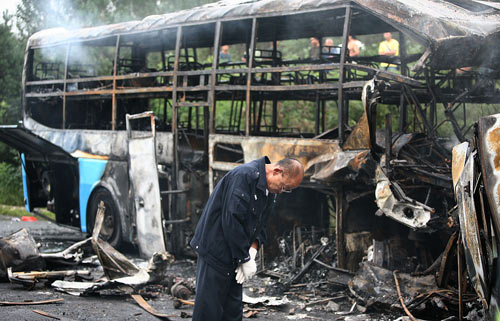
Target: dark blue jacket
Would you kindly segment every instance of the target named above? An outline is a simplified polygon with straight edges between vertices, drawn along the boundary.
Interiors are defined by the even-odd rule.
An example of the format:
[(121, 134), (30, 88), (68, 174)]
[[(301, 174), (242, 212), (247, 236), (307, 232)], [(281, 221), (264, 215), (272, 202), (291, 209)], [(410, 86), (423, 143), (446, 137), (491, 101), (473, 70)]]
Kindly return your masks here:
[(256, 239), (262, 245), (266, 240), (265, 228), (267, 220), (273, 209), (276, 201), (276, 194), (268, 193), (267, 188), (265, 165), (271, 163), (266, 156), (246, 164), (240, 165), (226, 174), (216, 186), (209, 198), (196, 228), (194, 236), (190, 244), (197, 253), (204, 258), (206, 262), (223, 273), (234, 271), (238, 264), (246, 262), (250, 259), (249, 254), (249, 248)]

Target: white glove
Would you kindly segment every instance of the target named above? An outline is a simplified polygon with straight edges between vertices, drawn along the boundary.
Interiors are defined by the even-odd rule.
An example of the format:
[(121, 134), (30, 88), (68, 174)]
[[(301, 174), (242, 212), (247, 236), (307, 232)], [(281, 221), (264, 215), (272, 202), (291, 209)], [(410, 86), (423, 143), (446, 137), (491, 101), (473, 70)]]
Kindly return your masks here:
[(238, 265), (237, 269), (235, 270), (236, 274), (236, 279), (237, 283), (241, 284), (246, 281), (250, 279), (256, 272), (257, 268), (256, 264), (255, 259), (257, 252), (256, 248), (250, 247), (249, 251), (250, 259), (250, 260), (242, 264)]

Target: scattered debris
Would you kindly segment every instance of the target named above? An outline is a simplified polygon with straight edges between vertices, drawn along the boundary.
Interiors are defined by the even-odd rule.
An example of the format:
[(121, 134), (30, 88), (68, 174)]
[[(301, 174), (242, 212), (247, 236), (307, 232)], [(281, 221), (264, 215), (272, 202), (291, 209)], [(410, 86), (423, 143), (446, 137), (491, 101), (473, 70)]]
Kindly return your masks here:
[(153, 307), (146, 302), (142, 296), (136, 294), (132, 294), (131, 296), (134, 300), (135, 302), (139, 304), (139, 306), (151, 314), (163, 320), (171, 320), (170, 317), (174, 317), (175, 316), (163, 314), (154, 309)]
[(86, 270), (78, 270), (56, 271), (44, 271), (22, 272), (12, 272), (12, 268), (10, 266), (8, 269), (8, 280), (12, 283), (20, 284), (28, 288), (33, 288), (36, 284), (42, 280), (46, 280), (49, 284), (58, 279), (71, 276), (77, 277), (80, 276), (90, 276), (90, 271)]
[(41, 257), (49, 264), (66, 265), (77, 265), (82, 263), (84, 259), (88, 257), (87, 252), (83, 249), (90, 245), (91, 238), (88, 238), (79, 242), (75, 243), (64, 250), (59, 252), (51, 253), (40, 253)]
[(311, 265), (317, 258), (326, 248), (328, 244), (328, 238), (324, 237), (325, 238), (321, 238), (321, 246), (312, 256), (298, 273), (289, 280), (287, 281), (285, 285), (288, 286), (293, 283), (301, 277), (308, 269)]
[(0, 238), (0, 279), (7, 280), (8, 277), (7, 270), (10, 266), (14, 272), (24, 271), (41, 270), (45, 269), (45, 263), (39, 252), (37, 245), (32, 237), (25, 228), (24, 228), (6, 237)]
[(39, 301), (28, 301), (16, 302), (0, 301), (0, 306), (6, 306), (25, 305), (39, 305), (57, 303), (62, 302), (65, 300), (62, 298), (57, 298), (59, 299), (54, 299)]
[(155, 253), (148, 263), (146, 268), (140, 268), (105, 241), (99, 238), (100, 231), (103, 223), (105, 210), (103, 202), (100, 202), (97, 212), (95, 224), (91, 241), (107, 280), (100, 282), (55, 282), (51, 285), (59, 290), (72, 294), (85, 295), (98, 294), (134, 294), (141, 288), (148, 284), (163, 281), (166, 277), (166, 267), (174, 260), (173, 256), (166, 252)]
[(393, 274), (396, 286), (397, 291), (401, 305), (403, 308), (406, 314), (410, 317), (411, 321), (416, 321), (415, 317), (413, 316), (406, 306), (403, 299), (400, 288), (399, 283), (397, 276), (397, 272), (393, 270)]
[(178, 309), (182, 307), (182, 305), (185, 305), (194, 306), (194, 301), (181, 299), (177, 298), (174, 298), (174, 308)]
[[(405, 306), (410, 313), (420, 318), (428, 318), (445, 317), (449, 316), (450, 312), (458, 311), (458, 301), (457, 291), (451, 289), (438, 289), (434, 275), (418, 276), (413, 276), (407, 273), (398, 273), (396, 277), (393, 271), (377, 266), (367, 262), (363, 262), (358, 272), (349, 284), (349, 288), (352, 294), (367, 311), (405, 311)], [(465, 302), (470, 302), (476, 299), (476, 295), (464, 294), (462, 300)]]
[(260, 311), (254, 310), (248, 310), (248, 311), (243, 313), (243, 317), (246, 318), (252, 318), (256, 317), (259, 312)]
[(52, 314), (43, 311), (37, 310), (33, 310), (33, 312), (43, 316), (57, 320), (66, 321), (72, 321), (72, 319), (70, 319)]

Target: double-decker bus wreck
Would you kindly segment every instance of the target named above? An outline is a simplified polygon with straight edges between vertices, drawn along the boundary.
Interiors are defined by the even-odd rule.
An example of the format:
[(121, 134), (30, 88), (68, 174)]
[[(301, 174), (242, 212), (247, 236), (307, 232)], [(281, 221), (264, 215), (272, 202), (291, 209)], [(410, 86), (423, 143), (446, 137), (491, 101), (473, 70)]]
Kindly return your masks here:
[[(103, 233), (113, 246), (123, 242), (135, 244), (145, 257), (160, 249), (189, 254), (188, 244), (210, 191), (224, 173), (242, 163), (267, 155), (273, 162), (287, 156), (302, 161), (307, 172), (302, 186), (290, 195), (280, 195), (276, 213), (268, 225), (269, 233), (278, 235), (297, 226), (312, 226), (327, 234), (333, 214), (338, 267), (354, 270), (369, 246), (374, 246), (380, 264), (406, 271), (423, 271), (440, 259), (456, 225), (451, 214), (454, 204), (451, 171), (451, 141), (438, 135), (443, 126), (449, 126), (459, 141), (467, 139), (470, 104), (496, 104), (500, 96), (495, 82), (500, 76), (497, 62), (500, 55), (500, 19), (499, 9), (480, 2), (385, 0), (266, 1), (221, 2), (185, 11), (148, 17), (139, 21), (75, 30), (54, 29), (38, 32), (28, 40), (23, 79), (23, 125), (1, 127), (0, 139), (21, 151), (26, 208), (45, 206), (56, 213), (57, 221), (90, 231), (99, 201), (107, 205)], [(390, 32), (399, 40), (399, 55), (349, 55), (349, 36), (374, 36)], [(290, 106), (289, 111), (302, 108), (314, 121), (310, 130), (283, 126), (284, 105)], [(279, 46), (308, 43), (311, 37), (319, 40), (319, 54), (286, 56)], [(221, 45), (240, 49), (242, 59), (221, 60)], [(338, 47), (322, 44), (327, 37), (340, 39)], [(355, 105), (362, 113), (353, 114)], [(410, 54), (409, 45), (418, 50)]]

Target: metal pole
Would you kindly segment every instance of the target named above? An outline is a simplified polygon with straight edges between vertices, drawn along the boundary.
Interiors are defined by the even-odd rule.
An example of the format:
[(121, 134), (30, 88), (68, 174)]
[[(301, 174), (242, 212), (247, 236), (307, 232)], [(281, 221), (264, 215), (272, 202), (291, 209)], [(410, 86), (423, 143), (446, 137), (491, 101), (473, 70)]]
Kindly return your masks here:
[(71, 44), (68, 44), (66, 48), (65, 67), (64, 74), (63, 95), (62, 117), (62, 129), (66, 129), (66, 105), (67, 99), (66, 95), (67, 87), (68, 65), (69, 61), (69, 56), (71, 48)]
[[(177, 94), (177, 89), (178, 77), (177, 75), (179, 67), (179, 60), (180, 52), (182, 44), (182, 25), (177, 28), (176, 44), (175, 49), (175, 57), (173, 75), (172, 102), (172, 118), (173, 146), (173, 159), (172, 182), (172, 189), (177, 190), (177, 176), (179, 168), (178, 151), (178, 117)], [(172, 200), (172, 209), (174, 216), (176, 209), (176, 200), (175, 196)]]
[(117, 69), (119, 57), (120, 45), (120, 35), (118, 35), (116, 40), (115, 51), (113, 70), (113, 81), (112, 102), (112, 121), (111, 119), (112, 125), (112, 130), (116, 130), (117, 107), (116, 91), (117, 85), (116, 77), (117, 75)]
[(338, 122), (339, 135), (339, 143), (342, 145), (344, 141), (345, 132), (345, 128), (344, 123), (346, 122), (345, 115), (344, 106), (343, 83), (345, 79), (345, 62), (347, 50), (348, 37), (350, 33), (351, 7), (347, 5), (346, 10), (344, 24), (341, 53), (340, 62), (339, 78), (338, 97), (338, 117), (339, 123)]
[(250, 46), (247, 64), (248, 62), (247, 77), (246, 94), (245, 123), (245, 135), (248, 136), (250, 135), (250, 116), (251, 92), (250, 92), (252, 76), (252, 72), (254, 56), (255, 45), (256, 33), (257, 23), (256, 18), (252, 18), (252, 29), (251, 33)]
[(319, 92), (316, 92), (315, 105), (315, 136), (319, 135), (320, 131), (320, 125), (321, 119), (320, 121), (321, 107), (321, 102), (319, 99)]
[(222, 24), (219, 20), (218, 22), (217, 20), (215, 28), (215, 34), (213, 54), (212, 70), (210, 82), (209, 103), (210, 112), (209, 127), (209, 132), (213, 134), (215, 131), (215, 96), (216, 76), (217, 78), (216, 71), (219, 65), (219, 49), (221, 44)]
[(390, 173), (390, 162), (392, 154), (392, 114), (386, 114), (385, 121), (386, 136), (385, 139), (385, 156), (386, 154), (385, 167), (386, 173), (389, 177)]
[[(408, 123), (408, 105), (404, 97), (404, 91), (402, 91), (400, 98), (400, 111), (399, 128), (399, 132), (403, 133)], [(401, 73), (403, 76), (407, 76), (406, 52), (406, 38), (404, 34), (400, 32), (400, 49), (401, 69)]]

